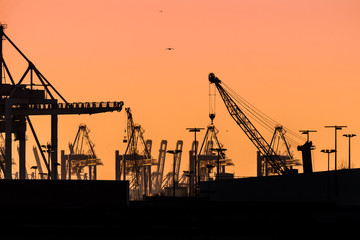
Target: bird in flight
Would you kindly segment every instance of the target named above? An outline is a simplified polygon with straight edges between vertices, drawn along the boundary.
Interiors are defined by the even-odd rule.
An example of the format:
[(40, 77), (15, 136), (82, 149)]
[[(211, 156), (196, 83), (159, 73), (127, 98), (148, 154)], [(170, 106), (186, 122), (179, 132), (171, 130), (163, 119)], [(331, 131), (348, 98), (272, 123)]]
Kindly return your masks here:
[(174, 50), (174, 48), (168, 47), (170, 48), (165, 48), (165, 50), (170, 50), (168, 51), (173, 50)]

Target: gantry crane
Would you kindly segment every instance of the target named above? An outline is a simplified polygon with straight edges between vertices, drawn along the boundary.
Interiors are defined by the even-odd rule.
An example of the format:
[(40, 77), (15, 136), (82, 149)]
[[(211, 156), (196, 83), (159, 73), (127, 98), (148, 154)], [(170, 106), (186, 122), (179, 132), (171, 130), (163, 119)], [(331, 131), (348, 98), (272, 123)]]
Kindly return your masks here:
[(176, 148), (175, 151), (176, 153), (174, 157), (174, 161), (172, 161), (172, 164), (171, 171), (168, 172), (164, 178), (162, 182), (163, 182), (162, 190), (164, 190), (165, 187), (172, 187), (173, 189), (174, 182), (176, 186), (174, 187), (178, 187), (179, 179), (180, 168), (182, 155), (183, 142), (182, 140), (178, 140), (176, 144)]
[[(287, 140), (286, 135), (285, 137), (286, 131), (283, 127), (283, 126), (278, 124), (275, 128), (272, 138), (270, 142), (270, 147), (274, 150), (277, 155), (285, 164), (289, 169), (293, 169), (294, 166), (299, 166), (303, 165), (301, 164), (299, 159), (295, 159), (293, 152), (291, 150), (291, 146)], [(265, 161), (265, 157), (261, 155), (258, 152), (258, 176), (265, 176), (270, 175), (274, 173), (274, 169)]]
[[(61, 175), (62, 175), (61, 179), (66, 179), (66, 173), (68, 173), (68, 179), (71, 179), (71, 175), (76, 175), (77, 179), (92, 180), (97, 180), (97, 166), (102, 166), (103, 164), (101, 160), (97, 156), (94, 149), (95, 145), (90, 139), (89, 134), (90, 131), (85, 124), (80, 124), (75, 138), (73, 143), (69, 143), (69, 147), (70, 153), (69, 155), (62, 154), (61, 161)], [(87, 166), (88, 172), (84, 171)], [(81, 179), (81, 173), (83, 173), (83, 177)]]
[(127, 115), (127, 142), (128, 142), (125, 153), (121, 158), (121, 162), (123, 179), (130, 181), (130, 194), (131, 199), (140, 199), (144, 195), (148, 195), (152, 192), (151, 173), (151, 166), (156, 164), (151, 157), (151, 152), (152, 140), (145, 140), (143, 135), (145, 130), (139, 124), (135, 124), (133, 120), (132, 114), (130, 108), (125, 108)]
[[(73, 114), (92, 114), (117, 111), (121, 111), (123, 106), (123, 101), (105, 102), (81, 102), (69, 103), (54, 87), (37, 68), (12, 41), (4, 32), (5, 25), (0, 25), (0, 122), (0, 132), (5, 132), (5, 160), (4, 173), (6, 179), (12, 179), (12, 134), (15, 134), (15, 140), (19, 140), (19, 175), (20, 179), (25, 179), (26, 173), (26, 161), (25, 157), (26, 147), (26, 139), (25, 135), (27, 126), (29, 126), (37, 145), (38, 149), (41, 149), (41, 145), (29, 116), (38, 115), (47, 115), (51, 116), (51, 142), (47, 146), (48, 160), (43, 151), (40, 151), (42, 159), (46, 167), (50, 179), (56, 180), (58, 175), (58, 115)], [(3, 41), (7, 41), (11, 45), (27, 64), (27, 68), (18, 82), (15, 81), (3, 56)], [(5, 83), (6, 75), (11, 83)]]
[[(211, 125), (208, 125), (206, 133), (199, 152), (198, 156), (200, 181), (204, 181), (209, 180), (211, 169), (215, 167), (219, 164), (219, 172), (217, 172), (217, 176), (223, 175), (222, 180), (226, 174), (225, 169), (226, 166), (234, 166), (233, 161), (227, 157), (224, 151), (221, 151), (219, 157), (214, 151), (214, 149), (224, 149), (222, 144), (217, 137), (218, 131), (212, 121)], [(215, 114), (212, 115), (215, 116)]]
[(157, 163), (156, 164), (156, 169), (153, 173), (152, 171), (152, 182), (153, 186), (152, 193), (153, 195), (157, 195), (161, 193), (162, 189), (163, 181), (163, 175), (164, 171), (166, 154), (167, 148), (167, 140), (162, 140), (160, 144), (159, 154)]
[(228, 91), (225, 90), (222, 85), (222, 81), (215, 76), (214, 73), (210, 73), (208, 78), (209, 78), (210, 83), (215, 85), (223, 100), (228, 111), (231, 116), (255, 146), (258, 150), (265, 158), (274, 170), (274, 172), (280, 175), (285, 175), (289, 174), (293, 172), (287, 167), (285, 163), (275, 152), (255, 127), (244, 113), (238, 106), (234, 100), (233, 100)]

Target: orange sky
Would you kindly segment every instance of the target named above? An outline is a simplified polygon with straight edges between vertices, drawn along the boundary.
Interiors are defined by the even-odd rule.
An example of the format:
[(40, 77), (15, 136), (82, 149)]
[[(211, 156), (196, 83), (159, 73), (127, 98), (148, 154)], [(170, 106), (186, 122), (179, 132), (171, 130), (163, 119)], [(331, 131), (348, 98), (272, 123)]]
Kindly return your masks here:
[[(9, 25), (5, 32), (69, 102), (84, 101), (124, 101), (126, 107), (131, 107), (135, 122), (141, 124), (146, 131), (145, 137), (153, 140), (153, 155), (156, 159), (161, 139), (168, 139), (168, 149), (173, 149), (178, 138), (184, 140), (182, 171), (187, 167), (188, 152), (193, 136), (184, 129), (191, 127), (206, 127), (209, 122), (208, 113), (208, 73), (213, 72), (241, 96), (283, 125), (297, 133), (301, 128), (318, 130), (310, 136), (317, 148), (314, 152), (315, 170), (325, 170), (327, 166), (327, 156), (319, 152), (322, 148), (334, 148), (334, 130), (324, 129), (325, 125), (348, 125), (347, 129), (339, 132), (338, 145), (338, 161), (348, 161), (348, 142), (341, 134), (354, 132), (359, 136), (352, 141), (352, 157), (355, 167), (360, 167), (360, 138), (359, 114), (355, 107), (360, 101), (359, 89), (360, 39), (360, 5), (360, 1), (316, 0), (288, 1), (284, 0), (226, 1), (96, 1), (0, 0), (0, 21)], [(118, 113), (111, 113), (88, 116), (59, 116), (59, 149), (67, 149), (67, 144), (74, 139), (79, 123), (85, 123), (91, 130), (90, 136), (96, 145), (95, 150), (105, 163), (99, 170), (99, 179), (114, 179), (114, 150), (125, 151), (125, 146), (122, 142), (125, 125), (125, 111)], [(219, 138), (228, 150), (227, 154), (237, 165), (233, 170), (236, 176), (256, 175), (256, 149), (229, 115), (218, 94), (215, 124), (220, 131)], [(8, 43), (4, 42), (4, 57), (16, 80), (27, 68), (9, 47)], [(35, 123), (41, 142), (50, 141), (50, 118), (37, 116)], [(28, 166), (35, 165), (30, 147), (34, 144), (29, 131), (28, 136)], [(171, 164), (171, 156), (167, 156), (167, 169)], [(270, 141), (271, 133), (261, 133)], [(173, 47), (175, 51), (165, 51), (166, 47)], [(295, 147), (294, 153), (300, 157)]]

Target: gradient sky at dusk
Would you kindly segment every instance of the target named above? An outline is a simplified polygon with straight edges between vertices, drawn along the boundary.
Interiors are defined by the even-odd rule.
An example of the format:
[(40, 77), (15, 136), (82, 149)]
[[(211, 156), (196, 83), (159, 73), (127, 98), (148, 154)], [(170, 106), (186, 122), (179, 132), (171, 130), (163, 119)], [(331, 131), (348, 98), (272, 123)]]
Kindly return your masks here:
[[(277, 121), (295, 132), (304, 129), (318, 130), (310, 136), (316, 146), (314, 153), (315, 171), (327, 170), (327, 156), (319, 152), (322, 148), (334, 148), (334, 131), (323, 127), (327, 125), (348, 125), (338, 136), (338, 161), (348, 161), (348, 142), (341, 134), (354, 133), (359, 136), (352, 139), (352, 157), (355, 167), (360, 167), (360, 130), (358, 105), (360, 101), (360, 31), (360, 0), (297, 0), (291, 1), (281, 0), (185, 1), (128, 1), (106, 0), (101, 1), (39, 0), (0, 0), (0, 22), (8, 25), (5, 32), (65, 98), (68, 102), (89, 101), (124, 101), (125, 106), (132, 109), (135, 122), (141, 124), (145, 131), (145, 138), (153, 140), (152, 156), (157, 157), (161, 139), (168, 139), (168, 149), (173, 149), (178, 138), (184, 140), (182, 170), (186, 170), (189, 150), (193, 135), (184, 129), (191, 127), (206, 127), (210, 122), (208, 115), (208, 73), (213, 72), (237, 93)], [(126, 125), (125, 111), (88, 116), (59, 116), (59, 148), (68, 151), (67, 144), (73, 141), (79, 124), (84, 123), (91, 129), (90, 136), (96, 145), (95, 150), (106, 166), (99, 168), (99, 179), (114, 179), (114, 150), (126, 151), (122, 141)], [(256, 149), (232, 119), (217, 95), (215, 126), (220, 130), (218, 137), (237, 166), (229, 170), (237, 176), (254, 176), (256, 172)], [(17, 81), (27, 66), (4, 41), (4, 58)], [(50, 117), (35, 117), (34, 122), (42, 144), (50, 140)], [(28, 167), (35, 164), (31, 150), (34, 141), (28, 131)], [(167, 156), (167, 169), (171, 164), (171, 156)], [(270, 141), (271, 133), (262, 133)], [(301, 157), (294, 145), (294, 154)], [(170, 46), (174, 51), (165, 51)], [(198, 138), (204, 137), (204, 131)]]

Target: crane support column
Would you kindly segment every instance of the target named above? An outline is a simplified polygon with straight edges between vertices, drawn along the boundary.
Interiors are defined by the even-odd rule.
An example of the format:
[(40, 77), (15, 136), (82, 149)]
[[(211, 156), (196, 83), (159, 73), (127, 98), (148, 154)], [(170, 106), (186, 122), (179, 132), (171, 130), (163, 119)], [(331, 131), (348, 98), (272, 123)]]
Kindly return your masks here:
[(6, 99), (5, 102), (5, 120), (6, 118), (5, 125), (5, 132), (6, 130), (5, 139), (5, 179), (12, 179), (12, 120), (11, 116), (12, 116), (11, 110), (12, 106), (12, 100), (10, 99)]
[(63, 150), (61, 150), (61, 166), (60, 164), (61, 170), (61, 180), (66, 180), (66, 162), (65, 151)]
[(19, 125), (19, 132), (16, 133), (17, 136), (16, 137), (19, 141), (19, 178), (22, 179), (26, 179), (26, 136), (25, 138), (26, 125), (25, 116), (21, 116), (20, 122)]
[(116, 150), (115, 153), (115, 180), (120, 181), (121, 179), (121, 156), (119, 154), (119, 150)]
[(57, 166), (58, 166), (57, 152), (58, 148), (57, 149), (58, 137), (58, 115), (56, 114), (52, 114), (51, 117), (51, 177), (53, 180), (57, 180), (58, 176)]
[(93, 180), (97, 180), (97, 166), (95, 166), (97, 165), (93, 166)]

